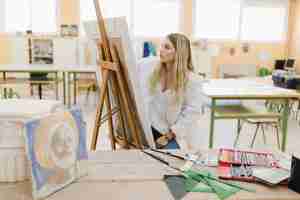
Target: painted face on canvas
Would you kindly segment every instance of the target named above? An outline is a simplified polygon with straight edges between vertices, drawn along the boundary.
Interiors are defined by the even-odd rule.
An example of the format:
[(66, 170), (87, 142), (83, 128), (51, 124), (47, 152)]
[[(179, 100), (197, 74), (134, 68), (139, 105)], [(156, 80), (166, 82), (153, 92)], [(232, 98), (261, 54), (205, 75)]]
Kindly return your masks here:
[(160, 49), (160, 60), (161, 62), (166, 64), (170, 63), (174, 63), (175, 59), (175, 57), (176, 51), (174, 46), (168, 38), (166, 38), (162, 43)]

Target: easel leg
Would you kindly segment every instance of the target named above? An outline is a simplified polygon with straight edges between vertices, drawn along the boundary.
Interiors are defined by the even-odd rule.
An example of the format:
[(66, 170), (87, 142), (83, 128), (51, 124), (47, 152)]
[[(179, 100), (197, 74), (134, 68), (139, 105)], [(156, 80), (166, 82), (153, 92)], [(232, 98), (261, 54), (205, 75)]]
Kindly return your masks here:
[(107, 88), (106, 93), (106, 105), (107, 111), (109, 115), (108, 121), (108, 125), (110, 137), (111, 143), (111, 147), (114, 151), (116, 148), (114, 134), (113, 126), (112, 111), (111, 104), (109, 96), (109, 91)]
[(103, 109), (104, 102), (106, 93), (106, 91), (108, 88), (108, 83), (107, 85), (108, 79), (108, 75), (109, 77), (108, 71), (105, 71), (103, 74), (103, 85), (101, 86), (100, 93), (100, 99), (98, 105), (97, 104), (96, 117), (95, 122), (94, 129), (92, 137), (91, 146), (91, 150), (96, 150), (96, 148), (99, 132), (100, 125), (101, 121), (101, 117)]

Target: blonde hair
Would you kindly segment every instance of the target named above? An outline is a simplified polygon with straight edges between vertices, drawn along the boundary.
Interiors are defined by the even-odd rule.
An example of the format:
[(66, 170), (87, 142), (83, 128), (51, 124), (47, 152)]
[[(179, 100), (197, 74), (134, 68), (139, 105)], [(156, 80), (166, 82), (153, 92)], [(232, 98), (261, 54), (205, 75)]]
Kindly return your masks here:
[[(167, 38), (173, 45), (175, 49), (174, 76), (174, 84), (171, 88), (176, 95), (177, 96), (179, 96), (182, 91), (184, 90), (186, 85), (188, 81), (188, 73), (192, 71), (193, 71), (191, 48), (190, 41), (185, 35), (177, 33), (172, 33), (167, 36)], [(165, 64), (164, 63), (160, 63), (154, 71), (150, 77), (149, 83), (150, 85), (150, 93), (154, 93), (161, 79), (162, 74), (162, 70)]]

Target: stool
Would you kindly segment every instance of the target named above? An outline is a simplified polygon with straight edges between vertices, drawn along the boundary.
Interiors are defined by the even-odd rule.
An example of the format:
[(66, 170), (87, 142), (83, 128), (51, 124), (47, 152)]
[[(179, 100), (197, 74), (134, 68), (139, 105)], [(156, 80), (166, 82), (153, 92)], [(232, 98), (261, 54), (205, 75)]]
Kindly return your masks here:
[(5, 99), (8, 98), (12, 98), (17, 97), (15, 98), (20, 98), (20, 95), (14, 90), (15, 84), (16, 84), (18, 83), (13, 80), (0, 80), (0, 87), (1, 93), (1, 97)]
[[(263, 139), (265, 145), (266, 143), (266, 138), (264, 125), (270, 125), (275, 128), (276, 132), (277, 140), (277, 145), (280, 150), (280, 146), (279, 129), (279, 118), (254, 118), (252, 119), (243, 119), (243, 122), (256, 125), (256, 129), (253, 137), (251, 143), (250, 147), (253, 148), (254, 143), (259, 130), (261, 129), (263, 135)], [(236, 147), (242, 128), (241, 119), (239, 119), (238, 122), (238, 129), (236, 139), (235, 137), (234, 147)]]

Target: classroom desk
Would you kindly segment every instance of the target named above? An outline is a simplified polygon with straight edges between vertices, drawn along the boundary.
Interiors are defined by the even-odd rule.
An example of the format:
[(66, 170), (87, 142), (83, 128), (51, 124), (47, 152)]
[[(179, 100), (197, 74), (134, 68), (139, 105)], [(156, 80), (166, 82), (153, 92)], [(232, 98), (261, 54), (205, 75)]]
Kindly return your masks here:
[[(56, 100), (58, 100), (58, 92), (59, 77), (58, 75), (60, 70), (57, 66), (53, 65), (43, 64), (10, 64), (4, 65), (6, 64), (1, 64), (0, 67), (0, 72), (2, 72), (3, 76), (3, 80), (6, 81), (7, 79), (7, 73), (30, 73), (34, 72), (45, 73), (50, 73), (54, 74), (54, 79), (56, 96)], [(40, 80), (34, 80), (32, 81), (28, 79), (24, 79), (20, 81), (24, 82), (29, 81), (33, 83), (40, 83), (49, 82), (48, 80), (44, 80), (38, 81)], [(5, 89), (4, 92), (5, 93), (6, 93)]]
[[(77, 82), (77, 78), (76, 80), (77, 74), (84, 73), (89, 73), (96, 74), (97, 70), (97, 66), (95, 65), (59, 65), (37, 64), (10, 64), (6, 65), (2, 64), (0, 66), (0, 70), (3, 74), (3, 80), (6, 80), (6, 73), (28, 73), (35, 72), (50, 73), (54, 73), (55, 75), (54, 82), (55, 80), (56, 86), (56, 99), (58, 99), (58, 93), (59, 73), (62, 73), (63, 89), (63, 98), (64, 104), (68, 104), (70, 106), (71, 93), (70, 84), (72, 82), (71, 77), (73, 77), (74, 87), (74, 94), (76, 97), (76, 90), (75, 92)], [(65, 96), (68, 91), (68, 97)]]
[[(67, 87), (63, 90), (68, 91), (67, 101), (69, 108), (71, 104), (71, 84), (73, 81), (74, 104), (76, 104), (77, 90), (76, 91), (78, 79), (77, 78), (79, 74), (94, 74), (96, 82), (97, 80), (97, 67), (99, 66), (93, 65), (83, 65), (85, 66), (80, 65), (77, 65), (73, 66), (64, 66), (63, 69), (63, 76), (65, 80), (65, 84), (66, 83), (68, 84), (63, 87)], [(65, 100), (65, 95), (64, 98)]]
[[(209, 144), (209, 148), (213, 148), (214, 128), (214, 123), (216, 119), (229, 118), (233, 119), (265, 117), (272, 116), (267, 113), (253, 113), (241, 115), (236, 111), (231, 115), (216, 116), (216, 112), (218, 108), (217, 103), (218, 100), (228, 100), (232, 99), (245, 100), (272, 100), (276, 99), (284, 101), (284, 110), (281, 116), (282, 124), (282, 139), (281, 150), (284, 151), (286, 150), (287, 133), (288, 123), (288, 114), (289, 100), (291, 99), (300, 98), (300, 94), (295, 91), (276, 87), (270, 84), (262, 82), (256, 80), (238, 79), (213, 79), (203, 84), (202, 90), (203, 94), (211, 99), (210, 110), (211, 108), (210, 123)], [(266, 116), (263, 115), (266, 114)]]
[[(136, 150), (130, 150), (128, 151), (120, 151), (110, 152), (106, 151), (91, 153), (89, 157), (88, 168), (88, 176), (83, 177), (73, 184), (68, 186), (62, 190), (46, 198), (46, 200), (82, 200), (80, 199), (97, 200), (101, 199), (110, 200), (167, 200), (174, 199), (163, 180), (163, 176), (167, 174), (176, 174), (177, 172), (163, 165), (152, 158)], [(250, 193), (245, 191), (241, 191), (227, 199), (229, 200), (300, 200), (300, 195), (290, 190), (286, 186), (268, 187), (262, 184), (248, 183), (239, 183), (244, 187), (255, 189), (257, 193)], [(31, 182), (25, 182), (9, 184), (0, 183), (0, 199), (19, 200), (32, 200), (31, 193)], [(214, 193), (189, 193), (182, 199), (187, 200), (218, 200)], [(155, 154), (172, 163), (173, 166), (183, 166), (183, 161), (165, 156), (160, 154)], [(216, 168), (206, 168), (213, 172)]]

